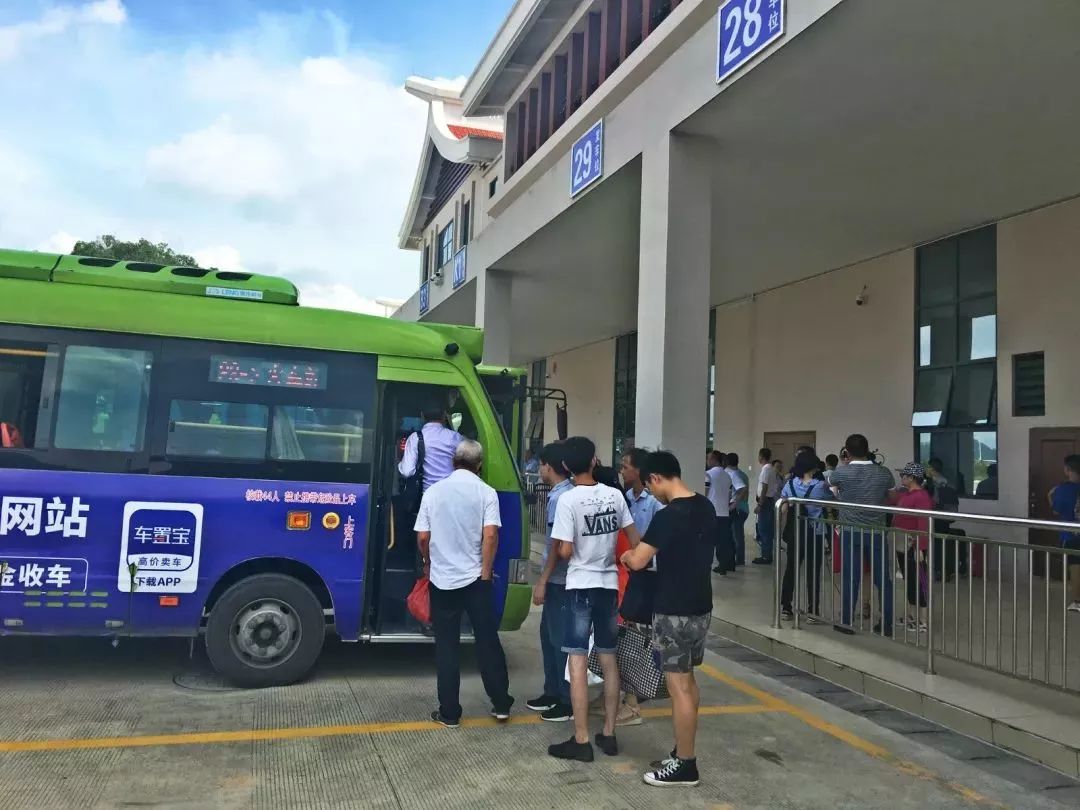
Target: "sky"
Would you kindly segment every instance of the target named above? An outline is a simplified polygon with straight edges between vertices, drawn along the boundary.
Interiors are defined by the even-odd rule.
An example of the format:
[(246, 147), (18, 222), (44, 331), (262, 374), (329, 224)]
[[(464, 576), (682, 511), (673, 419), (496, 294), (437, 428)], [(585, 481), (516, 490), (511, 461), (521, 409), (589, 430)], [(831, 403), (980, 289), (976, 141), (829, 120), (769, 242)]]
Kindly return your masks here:
[(284, 275), (300, 287), (303, 304), (378, 312), (374, 298), (408, 298), (417, 287), (419, 256), (397, 249), (397, 237), (423, 145), (426, 107), (401, 89), (408, 75), (462, 80), (472, 71), (511, 5), (507, 0), (0, 0), (0, 247), (68, 252), (76, 240), (109, 233), (124, 239), (162, 241), (210, 266)]

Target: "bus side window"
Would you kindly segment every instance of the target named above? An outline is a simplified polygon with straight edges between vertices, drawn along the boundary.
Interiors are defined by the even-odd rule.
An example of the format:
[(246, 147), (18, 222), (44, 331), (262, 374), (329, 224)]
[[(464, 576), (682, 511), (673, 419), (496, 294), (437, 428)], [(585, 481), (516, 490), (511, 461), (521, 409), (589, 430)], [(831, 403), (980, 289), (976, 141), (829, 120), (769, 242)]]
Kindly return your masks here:
[(271, 457), (276, 460), (352, 464), (362, 463), (370, 459), (371, 430), (365, 431), (363, 411), (353, 409), (294, 406), (275, 406), (273, 414), (273, 431), (271, 441)]
[(165, 454), (170, 457), (215, 457), (260, 461), (264, 460), (270, 408), (264, 405), (211, 401), (173, 400), (170, 404), (168, 435)]
[(55, 344), (0, 340), (0, 449), (43, 448), (49, 445), (52, 400), (59, 357), (59, 347)]
[(61, 449), (124, 452), (140, 451), (144, 448), (152, 359), (151, 352), (125, 349), (74, 345), (66, 349), (60, 387), (54, 446)]

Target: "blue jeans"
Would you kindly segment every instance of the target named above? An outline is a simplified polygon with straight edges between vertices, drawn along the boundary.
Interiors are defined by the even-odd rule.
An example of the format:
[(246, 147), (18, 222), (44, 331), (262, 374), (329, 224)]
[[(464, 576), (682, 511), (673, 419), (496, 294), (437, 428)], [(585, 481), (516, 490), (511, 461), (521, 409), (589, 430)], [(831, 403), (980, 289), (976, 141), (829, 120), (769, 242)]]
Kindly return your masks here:
[(757, 522), (757, 537), (763, 559), (773, 560), (773, 545), (775, 529), (775, 500), (766, 497), (760, 505)]
[(873, 583), (878, 589), (879, 599), (884, 599), (883, 622), (882, 629), (887, 633), (892, 631), (893, 617), (893, 573), (891, 561), (887, 557), (888, 551), (885, 531), (881, 528), (860, 529), (856, 527), (841, 529), (842, 579), (842, 606), (841, 623), (852, 626), (853, 606), (858, 600), (860, 584), (863, 576), (864, 561), (870, 563)]
[(540, 627), (541, 645), (545, 678), (544, 685), (544, 695), (558, 698), (560, 702), (569, 705), (570, 701), (569, 685), (565, 679), (565, 672), (568, 655), (562, 651), (563, 637), (567, 599), (564, 585), (549, 582), (546, 587)]
[(731, 513), (731, 528), (735, 549), (736, 565), (745, 565), (745, 524), (748, 518), (748, 511), (739, 510)]
[(590, 588), (566, 590), (567, 608), (564, 613), (565, 620), (562, 651), (570, 655), (589, 655), (590, 631), (593, 636), (593, 647), (599, 654), (615, 654), (617, 644), (617, 609), (618, 593), (616, 589)]

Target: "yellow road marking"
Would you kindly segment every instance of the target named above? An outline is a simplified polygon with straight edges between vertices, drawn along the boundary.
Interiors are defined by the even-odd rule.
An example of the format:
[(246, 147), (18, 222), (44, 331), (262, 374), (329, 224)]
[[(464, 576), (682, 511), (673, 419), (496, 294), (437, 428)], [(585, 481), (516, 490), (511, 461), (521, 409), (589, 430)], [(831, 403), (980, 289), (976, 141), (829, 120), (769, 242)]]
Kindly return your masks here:
[[(404, 721), (343, 725), (239, 730), (116, 737), (54, 739), (19, 741), (0, 741), (0, 753), (29, 752), (48, 752), (76, 750), (237, 743), (369, 735), (437, 730), (442, 727), (430, 721)], [(707, 716), (753, 714), (774, 711), (770, 708), (757, 704), (701, 706), (700, 714)], [(465, 718), (461, 722), (462, 728), (484, 728), (502, 725), (493, 718)], [(542, 722), (538, 714), (512, 716), (504, 725), (535, 725)], [(641, 713), (648, 717), (671, 717), (671, 708), (645, 708)]]
[(904, 773), (939, 785), (953, 791), (972, 803), (997, 807), (1005, 806), (963, 785), (949, 781), (937, 773), (916, 763), (904, 760), (886, 749), (826, 720), (810, 711), (799, 707), (739, 679), (733, 677), (708, 664), (704, 664), (699, 669), (707, 676), (759, 701), (763, 708), (791, 715), (806, 724), (835, 738), (873, 758), (888, 764)]

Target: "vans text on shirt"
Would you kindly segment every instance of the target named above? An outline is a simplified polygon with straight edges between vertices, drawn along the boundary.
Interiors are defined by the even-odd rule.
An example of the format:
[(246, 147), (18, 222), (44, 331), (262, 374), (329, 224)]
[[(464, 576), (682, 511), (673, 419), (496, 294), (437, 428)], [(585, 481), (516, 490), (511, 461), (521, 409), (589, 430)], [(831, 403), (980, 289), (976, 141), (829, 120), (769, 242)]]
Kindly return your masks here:
[(615, 553), (619, 530), (634, 523), (623, 493), (616, 489), (600, 484), (589, 486), (578, 485), (560, 497), (551, 534), (552, 539), (573, 544), (574, 548), (569, 563), (566, 581), (566, 590), (580, 590), (594, 588), (618, 590), (618, 576)]

